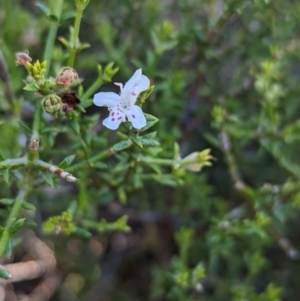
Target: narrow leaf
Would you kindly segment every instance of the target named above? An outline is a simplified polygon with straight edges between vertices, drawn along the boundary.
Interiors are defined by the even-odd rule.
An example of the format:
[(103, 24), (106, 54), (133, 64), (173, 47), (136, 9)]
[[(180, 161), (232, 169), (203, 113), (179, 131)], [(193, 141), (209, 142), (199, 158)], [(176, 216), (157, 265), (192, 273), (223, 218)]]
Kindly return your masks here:
[(24, 208), (22, 209), (29, 210), (36, 210), (36, 207), (32, 204), (28, 202), (24, 202), (22, 206)]
[(15, 199), (5, 198), (1, 199), (0, 200), (0, 204), (7, 205), (8, 205), (8, 206), (13, 204), (15, 201)]
[(38, 86), (37, 88), (35, 84), (27, 84), (23, 89), (23, 90), (31, 92), (35, 92), (39, 90)]
[(5, 251), (4, 254), (5, 257), (10, 258), (12, 254), (12, 246), (11, 239), (9, 239), (7, 243), (7, 246)]
[(22, 121), (19, 120), (18, 122), (22, 128), (23, 127), (28, 133), (31, 133), (32, 132), (30, 128)]
[(4, 180), (7, 184), (9, 184), (10, 176), (9, 169), (5, 169), (3, 172), (3, 176)]
[(52, 175), (48, 173), (43, 173), (43, 177), (48, 184), (53, 187), (55, 186), (54, 184), (54, 180)]
[(9, 229), (8, 229), (10, 234), (12, 234), (12, 235), (19, 231), (23, 226), (25, 222), (26, 219), (24, 218), (20, 218), (22, 219), (19, 219), (13, 222)]
[(65, 158), (64, 159), (58, 166), (59, 167), (62, 169), (64, 169), (70, 166), (74, 159), (76, 155), (70, 155)]
[(140, 137), (136, 136), (132, 136), (131, 138), (132, 140), (138, 147), (143, 148), (143, 146), (142, 139)]

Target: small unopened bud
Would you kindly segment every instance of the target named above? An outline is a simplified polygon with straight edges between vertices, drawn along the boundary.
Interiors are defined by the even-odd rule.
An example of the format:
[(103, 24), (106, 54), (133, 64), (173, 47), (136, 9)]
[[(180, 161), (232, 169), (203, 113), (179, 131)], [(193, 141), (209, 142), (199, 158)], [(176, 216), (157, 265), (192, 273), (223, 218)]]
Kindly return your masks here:
[(74, 69), (70, 68), (64, 68), (57, 77), (56, 79), (56, 83), (61, 86), (65, 87), (69, 87), (72, 83), (75, 77), (78, 77), (78, 75), (76, 71)]
[(29, 55), (28, 52), (20, 52), (16, 53), (16, 65), (22, 65), (26, 67), (27, 69), (27, 63), (29, 63), (33, 60), (32, 59)]
[(45, 111), (50, 114), (55, 114), (61, 111), (62, 107), (62, 104), (61, 99), (58, 95), (52, 94), (45, 96), (42, 100), (42, 106)]
[(26, 80), (28, 84), (29, 82), (29, 84), (34, 82), (35, 81), (33, 77), (30, 75), (28, 76), (27, 76)]
[(182, 159), (181, 160), (179, 156), (179, 161), (176, 163), (182, 168), (186, 170), (188, 170), (196, 172), (201, 170), (203, 166), (210, 166), (212, 162), (210, 162), (213, 158), (210, 154), (210, 149), (206, 149), (200, 152), (194, 152)]

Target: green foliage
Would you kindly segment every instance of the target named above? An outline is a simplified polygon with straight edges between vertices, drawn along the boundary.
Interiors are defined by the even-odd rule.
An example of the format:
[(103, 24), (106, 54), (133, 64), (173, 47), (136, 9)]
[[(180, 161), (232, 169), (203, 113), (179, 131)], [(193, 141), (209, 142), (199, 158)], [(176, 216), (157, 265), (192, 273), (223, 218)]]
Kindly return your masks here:
[[(65, 0), (36, 2), (0, 0), (1, 12), (0, 71), (0, 206), (0, 255), (10, 257), (18, 248), (20, 231), (33, 223), (42, 237), (50, 236), (55, 245), (57, 261), (65, 280), (54, 300), (67, 301), (76, 298), (100, 298), (93, 288), (96, 281), (104, 298), (111, 300), (255, 301), (299, 300), (299, 254), (300, 162), (298, 154), (300, 137), (299, 108), (299, 41), (298, 36), (300, 4), (296, 2), (258, 0), (248, 1), (204, 1), (188, 0), (170, 1), (148, 0), (105, 1)], [(139, 95), (136, 104), (142, 107), (148, 124), (140, 130), (133, 129), (130, 122), (123, 122), (116, 133), (103, 128), (101, 121), (108, 115), (107, 110), (93, 106), (93, 94), (100, 92), (120, 92), (111, 81), (125, 83), (139, 67), (150, 80), (150, 87)], [(29, 54), (32, 60), (15, 65), (15, 54), (21, 52), (23, 60)], [(103, 267), (101, 278), (93, 272), (99, 261)], [(0, 278), (9, 279), (6, 269), (0, 271)], [(76, 285), (79, 278), (84, 285)]]

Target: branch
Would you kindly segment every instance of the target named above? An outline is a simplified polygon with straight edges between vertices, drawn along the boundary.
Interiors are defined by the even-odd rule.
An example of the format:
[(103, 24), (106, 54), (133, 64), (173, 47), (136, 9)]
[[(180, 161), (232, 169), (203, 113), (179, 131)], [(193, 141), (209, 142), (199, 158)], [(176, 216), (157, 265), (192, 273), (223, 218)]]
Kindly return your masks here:
[(83, 161), (79, 163), (69, 167), (66, 170), (70, 172), (80, 169), (87, 166), (92, 166), (94, 162), (95, 163), (99, 161), (109, 157), (130, 147), (131, 147), (132, 143), (132, 141), (130, 140), (125, 140), (127, 141), (122, 141), (116, 144), (110, 148), (92, 157), (85, 161)]
[(7, 159), (5, 160), (0, 162), (0, 170), (5, 169), (15, 168), (28, 165), (27, 164), (27, 158), (25, 157), (21, 158), (13, 159)]
[(68, 172), (56, 166), (45, 162), (41, 160), (35, 160), (33, 163), (33, 165), (40, 169), (54, 174), (60, 177), (65, 179), (70, 182), (76, 182), (77, 180), (78, 179)]

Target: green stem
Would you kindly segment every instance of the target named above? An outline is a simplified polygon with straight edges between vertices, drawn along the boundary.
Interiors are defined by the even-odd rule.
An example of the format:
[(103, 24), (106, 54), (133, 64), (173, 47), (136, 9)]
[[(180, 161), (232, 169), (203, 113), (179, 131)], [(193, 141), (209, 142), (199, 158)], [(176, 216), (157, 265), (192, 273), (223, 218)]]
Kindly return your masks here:
[(22, 208), (22, 206), (27, 194), (27, 190), (23, 189), (21, 189), (13, 205), (12, 209), (10, 213), (7, 221), (6, 226), (1, 236), (0, 243), (0, 257), (3, 255), (7, 247), (9, 239), (11, 236), (11, 228), (13, 224), (17, 219)]
[(27, 153), (28, 160), (29, 162), (33, 162), (34, 160), (38, 159), (39, 155), (39, 130), (40, 126), (41, 106), (41, 102), (37, 102), (36, 107), (35, 105), (35, 110), (33, 123), (32, 134), (29, 146), (28, 155)]
[(39, 131), (40, 125), (41, 107), (41, 102), (38, 101), (36, 104), (35, 109), (33, 124), (32, 135), (31, 139), (32, 138), (39, 139)]
[(7, 159), (3, 161), (0, 162), (0, 171), (1, 169), (14, 168), (24, 166), (28, 165), (27, 164), (27, 158), (25, 157), (21, 158), (13, 159)]
[(84, 103), (83, 104), (84, 107), (86, 107), (90, 105), (91, 104), (86, 101), (91, 97), (89, 96), (93, 95), (95, 91), (96, 92), (99, 87), (103, 84), (103, 80), (101, 78), (97, 78), (88, 89), (81, 97)]
[(89, 160), (80, 162), (80, 163), (74, 165), (67, 168), (66, 171), (70, 172), (74, 172), (74, 171), (93, 164), (94, 163), (95, 163), (111, 156), (128, 148), (132, 145), (132, 141), (130, 140), (126, 140), (128, 141), (122, 141), (116, 144), (112, 147), (90, 158)]
[(46, 77), (48, 77), (49, 72), (52, 58), (54, 45), (57, 33), (58, 28), (63, 6), (64, 0), (56, 0), (58, 1), (53, 1), (54, 5), (53, 6), (53, 14), (57, 17), (57, 21), (52, 22), (52, 23), (49, 30), (48, 36), (44, 53), (44, 58), (47, 62), (46, 71), (44, 75)]
[(70, 50), (70, 54), (68, 60), (68, 65), (69, 67), (73, 67), (74, 66), (75, 58), (77, 51), (77, 42), (79, 39), (79, 33), (80, 27), (83, 11), (84, 10), (82, 7), (78, 6), (77, 9), (76, 17), (74, 26), (74, 30), (72, 40), (71, 46), (72, 44), (72, 49)]
[(155, 158), (147, 157), (139, 157), (138, 160), (140, 162), (150, 163), (169, 166), (173, 166), (174, 164), (174, 160), (166, 159)]

